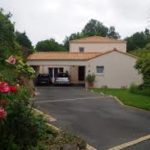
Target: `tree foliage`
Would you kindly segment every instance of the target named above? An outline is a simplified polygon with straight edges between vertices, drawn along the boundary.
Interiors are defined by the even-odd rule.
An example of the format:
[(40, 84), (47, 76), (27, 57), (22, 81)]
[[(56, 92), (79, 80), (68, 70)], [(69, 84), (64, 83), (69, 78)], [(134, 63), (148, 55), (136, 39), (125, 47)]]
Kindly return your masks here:
[(10, 54), (9, 53), (10, 51), (8, 50), (12, 50), (12, 52), (13, 53), (17, 52), (15, 51), (13, 51), (13, 49), (17, 48), (16, 47), (15, 39), (14, 30), (14, 26), (9, 19), (10, 19), (11, 15), (10, 13), (8, 14), (4, 14), (3, 10), (1, 8), (0, 11), (0, 56), (3, 57)]
[(28, 37), (27, 36), (25, 32), (21, 33), (17, 31), (15, 34), (16, 38), (16, 41), (23, 47), (27, 48), (32, 49), (32, 44)]
[(147, 29), (146, 28), (144, 32), (137, 32), (132, 35), (133, 36), (128, 37), (125, 39), (127, 42), (127, 50), (130, 51), (135, 50), (140, 48), (144, 48), (149, 41), (150, 43), (150, 31)]
[(147, 56), (147, 57), (139, 59), (137, 62), (135, 68), (136, 66), (136, 70), (137, 68), (140, 74), (141, 73), (143, 75), (143, 79), (144, 83), (143, 85), (146, 87), (149, 87), (150, 89), (150, 56)]
[(32, 44), (30, 40), (24, 31), (23, 33), (22, 33), (18, 31), (16, 31), (15, 34), (15, 38), (17, 42), (20, 46), (20, 48), (22, 51), (24, 58), (27, 58), (30, 54), (34, 52)]
[(91, 19), (85, 26), (83, 30), (82, 31), (83, 35), (87, 36), (91, 36), (95, 35), (100, 36), (104, 36), (104, 37), (108, 35), (107, 32), (108, 34), (108, 28), (105, 26), (100, 22), (94, 19)]
[(11, 14), (10, 13), (6, 14), (4, 14), (4, 12), (1, 8), (0, 11), (0, 54), (1, 58), (0, 59), (2, 59), (6, 58), (11, 55), (20, 55), (26, 57), (31, 53), (33, 52), (33, 48), (32, 47), (31, 42), (28, 37), (27, 37), (25, 33), (15, 32), (14, 28), (14, 24), (10, 21)]
[(39, 41), (36, 45), (36, 50), (39, 51), (64, 51), (65, 49), (63, 45), (61, 44), (60, 44), (53, 39), (48, 39), (50, 40)]
[(81, 38), (91, 36), (97, 35), (98, 36), (108, 37), (116, 39), (120, 38), (120, 36), (118, 32), (117, 33), (114, 26), (111, 26), (110, 28), (104, 25), (102, 25), (104, 24), (98, 21), (99, 20), (91, 19), (85, 26), (82, 30), (81, 32), (73, 33), (69, 36), (65, 38), (64, 43), (64, 47), (65, 45), (66, 49), (69, 49), (69, 41), (72, 40)]

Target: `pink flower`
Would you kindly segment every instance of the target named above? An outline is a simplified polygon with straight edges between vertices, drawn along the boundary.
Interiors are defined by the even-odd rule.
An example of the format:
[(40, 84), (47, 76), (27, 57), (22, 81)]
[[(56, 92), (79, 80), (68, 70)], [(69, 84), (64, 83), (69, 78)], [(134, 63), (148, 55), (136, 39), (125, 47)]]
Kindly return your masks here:
[(6, 93), (10, 92), (10, 88), (8, 84), (9, 83), (4, 82), (0, 82), (0, 92), (2, 93)]
[(5, 119), (7, 115), (7, 112), (2, 108), (0, 108), (0, 119)]
[(17, 91), (17, 90), (16, 86), (8, 86), (10, 87), (10, 91), (14, 93), (18, 92)]
[(7, 63), (12, 64), (16, 64), (16, 60), (15, 56), (13, 56), (11, 55), (6, 61)]

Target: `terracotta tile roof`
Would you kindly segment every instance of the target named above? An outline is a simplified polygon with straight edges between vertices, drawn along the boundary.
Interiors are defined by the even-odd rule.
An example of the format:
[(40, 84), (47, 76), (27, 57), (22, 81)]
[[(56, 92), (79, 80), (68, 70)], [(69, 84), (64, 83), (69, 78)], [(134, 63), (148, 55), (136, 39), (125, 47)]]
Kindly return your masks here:
[(71, 40), (70, 43), (126, 43), (126, 41), (113, 39), (112, 38), (97, 36), (92, 36), (84, 38), (73, 40)]
[(88, 60), (98, 56), (102, 55), (102, 53), (83, 53), (67, 52), (37, 52), (35, 53), (34, 53), (30, 55), (29, 54), (28, 60)]

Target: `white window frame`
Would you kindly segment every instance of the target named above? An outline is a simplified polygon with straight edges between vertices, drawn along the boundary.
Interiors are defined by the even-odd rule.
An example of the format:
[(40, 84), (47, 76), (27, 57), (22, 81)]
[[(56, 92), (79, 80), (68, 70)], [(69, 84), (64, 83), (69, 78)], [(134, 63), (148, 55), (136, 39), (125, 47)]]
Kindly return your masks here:
[[(99, 75), (104, 75), (104, 71), (105, 67), (102, 65), (98, 65), (97, 67), (96, 65), (96, 74)], [(100, 71), (98, 71), (98, 69), (102, 70)], [(98, 67), (99, 67), (100, 68), (98, 68)]]

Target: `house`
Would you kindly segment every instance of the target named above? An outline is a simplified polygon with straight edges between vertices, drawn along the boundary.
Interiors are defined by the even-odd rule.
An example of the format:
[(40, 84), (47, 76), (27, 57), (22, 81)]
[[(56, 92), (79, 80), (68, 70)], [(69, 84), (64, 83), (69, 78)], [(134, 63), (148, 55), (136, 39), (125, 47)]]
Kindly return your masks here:
[(94, 85), (96, 87), (104, 87), (115, 88), (128, 87), (132, 84), (142, 84), (142, 76), (138, 74), (138, 71), (134, 68), (137, 58), (134, 56), (126, 52), (126, 42), (122, 40), (118, 40), (112, 39), (106, 37), (94, 36), (90, 37), (84, 38), (70, 41), (70, 48), (69, 52), (38, 52), (31, 54), (28, 58), (28, 64), (32, 66), (36, 69), (37, 73), (49, 73), (53, 81), (59, 72), (68, 72), (70, 76), (71, 80), (73, 84), (85, 83), (85, 77), (89, 74), (96, 74), (96, 79)]

